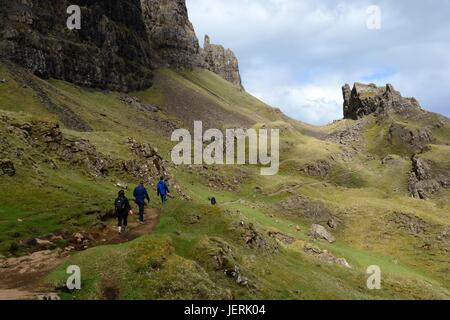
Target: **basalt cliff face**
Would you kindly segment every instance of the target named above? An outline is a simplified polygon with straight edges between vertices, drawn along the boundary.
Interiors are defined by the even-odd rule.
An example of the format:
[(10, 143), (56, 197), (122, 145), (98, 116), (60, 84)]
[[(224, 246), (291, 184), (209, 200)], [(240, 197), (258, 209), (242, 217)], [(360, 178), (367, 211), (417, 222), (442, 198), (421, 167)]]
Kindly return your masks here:
[[(146, 26), (142, 17), (142, 9), (138, 0), (87, 1), (79, 0), (71, 1), (31, 0), (2, 0), (1, 9), (1, 36), (0, 48), (1, 56), (30, 70), (35, 74), (43, 78), (53, 77), (85, 86), (124, 91), (143, 88), (151, 85), (153, 63), (155, 59), (147, 35)], [(69, 30), (65, 24), (69, 15), (65, 12), (71, 3), (81, 6), (81, 30)]]
[(205, 34), (204, 48), (200, 50), (201, 58), (204, 64), (205, 68), (219, 75), (228, 81), (243, 89), (239, 68), (239, 64), (237, 59), (234, 53), (231, 49), (226, 49), (221, 45), (211, 44), (209, 36)]
[[(185, 0), (75, 0), (71, 1), (31, 0), (0, 0), (0, 58), (11, 61), (28, 69), (41, 78), (56, 78), (84, 86), (121, 91), (139, 90), (150, 87), (152, 83), (153, 69), (158, 66), (168, 66), (178, 68), (188, 68), (214, 66), (222, 66), (208, 68), (234, 83), (240, 78), (237, 66), (237, 59), (227, 51), (226, 57), (217, 62), (218, 57), (209, 55), (205, 64), (194, 29), (189, 19)], [(81, 9), (81, 29), (68, 30), (66, 23), (69, 16), (66, 9), (71, 5), (78, 5)], [(223, 67), (225, 60), (236, 66), (233, 70)]]
[(144, 21), (150, 42), (160, 58), (170, 66), (191, 68), (199, 66), (199, 44), (192, 23), (189, 21), (187, 8), (184, 0), (140, 0)]

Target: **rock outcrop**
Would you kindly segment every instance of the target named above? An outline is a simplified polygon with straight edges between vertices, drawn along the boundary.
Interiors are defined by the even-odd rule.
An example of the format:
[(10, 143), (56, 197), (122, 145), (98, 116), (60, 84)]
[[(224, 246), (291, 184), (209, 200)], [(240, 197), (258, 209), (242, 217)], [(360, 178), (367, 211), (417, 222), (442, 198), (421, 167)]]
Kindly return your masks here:
[(336, 229), (339, 223), (337, 217), (334, 216), (330, 210), (326, 207), (324, 203), (296, 195), (294, 195), (274, 205), (273, 204), (273, 209), (288, 214), (300, 217), (308, 220), (316, 224), (327, 224), (333, 226), (332, 229)]
[(324, 160), (318, 160), (318, 161), (306, 165), (302, 170), (304, 173), (310, 176), (317, 177), (325, 177), (328, 175), (332, 168), (331, 164), (328, 161)]
[(0, 161), (0, 167), (4, 175), (11, 176), (11, 177), (15, 175), (16, 173), (16, 171), (14, 165), (12, 161), (8, 159), (4, 159)]
[(308, 234), (311, 238), (316, 239), (323, 239), (329, 242), (329, 243), (333, 243), (336, 241), (333, 235), (324, 227), (320, 225), (314, 224), (313, 224), (310, 229), (309, 233)]
[(322, 261), (329, 264), (335, 264), (343, 266), (349, 269), (352, 269), (351, 265), (349, 264), (345, 258), (338, 258), (326, 250), (322, 250), (316, 246), (310, 243), (305, 243), (304, 247), (304, 251), (308, 254), (312, 256), (317, 258)]
[(389, 217), (389, 222), (397, 228), (395, 229), (399, 228), (404, 230), (410, 234), (414, 236), (419, 236), (428, 233), (431, 227), (428, 223), (421, 219), (413, 215), (398, 212), (394, 212), (390, 218)]
[(427, 199), (443, 188), (450, 188), (450, 171), (446, 170), (436, 170), (432, 162), (423, 159), (417, 155), (412, 158), (412, 169), (410, 173), (408, 188), (410, 195), (415, 198), (422, 199)]
[(423, 150), (429, 144), (433, 143), (434, 139), (431, 129), (429, 127), (417, 128), (409, 128), (402, 124), (398, 123), (394, 123), (389, 127), (388, 138), (388, 142), (392, 145), (399, 144), (407, 147), (414, 152), (419, 152)]
[(159, 154), (157, 149), (152, 147), (148, 144), (142, 144), (130, 138), (127, 140), (127, 144), (131, 152), (137, 156), (137, 159), (126, 160), (122, 162), (122, 169), (129, 174), (135, 177), (145, 181), (150, 181), (152, 177), (159, 176), (168, 176), (166, 169), (166, 163)]
[(233, 227), (240, 236), (247, 246), (252, 249), (257, 249), (265, 253), (270, 254), (275, 254), (279, 253), (279, 246), (277, 242), (272, 238), (267, 237), (261, 232), (257, 230), (255, 226), (251, 223), (246, 223), (243, 221), (235, 223)]
[(407, 114), (422, 109), (415, 98), (405, 98), (389, 84), (384, 87), (378, 87), (374, 84), (364, 85), (366, 84), (355, 83), (353, 89), (347, 84), (342, 88), (344, 99), (344, 118), (357, 120), (369, 114), (382, 114), (392, 112), (403, 114)]
[(241, 79), (238, 60), (234, 53), (231, 49), (226, 49), (221, 45), (211, 44), (209, 36), (205, 34), (204, 48), (200, 50), (200, 55), (203, 63), (203, 67), (217, 74), (226, 80), (232, 83), (240, 88), (244, 90)]

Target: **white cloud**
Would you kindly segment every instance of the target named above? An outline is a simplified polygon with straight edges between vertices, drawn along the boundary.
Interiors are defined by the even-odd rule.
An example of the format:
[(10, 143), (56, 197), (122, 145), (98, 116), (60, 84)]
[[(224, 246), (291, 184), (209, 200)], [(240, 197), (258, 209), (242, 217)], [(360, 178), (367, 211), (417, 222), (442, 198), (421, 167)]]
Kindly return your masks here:
[(244, 85), (248, 91), (297, 119), (322, 125), (333, 119), (342, 117), (342, 106), (341, 87), (345, 82), (369, 81), (381, 84), (390, 82), (406, 96), (416, 96), (426, 108), (449, 115), (450, 87), (450, 21), (447, 16), (450, 11), (450, 0), (437, 0), (432, 3), (404, 0), (393, 1), (385, 0), (375, 1), (382, 9), (382, 30), (372, 32), (366, 28), (367, 7), (375, 2), (371, 0), (351, 0), (338, 2), (330, 0), (187, 0), (190, 17), (200, 39), (206, 32), (210, 35), (213, 42), (222, 44), (233, 49), (239, 58)]
[(297, 83), (290, 78), (290, 71), (287, 67), (271, 68), (264, 64), (264, 60), (254, 64), (243, 76), (246, 80), (246, 84), (252, 88), (252, 94), (258, 98), (275, 107), (280, 107), (288, 116), (313, 124), (322, 124), (327, 123), (342, 117), (342, 95), (340, 87), (335, 87), (331, 84), (323, 82), (319, 84), (306, 84)]

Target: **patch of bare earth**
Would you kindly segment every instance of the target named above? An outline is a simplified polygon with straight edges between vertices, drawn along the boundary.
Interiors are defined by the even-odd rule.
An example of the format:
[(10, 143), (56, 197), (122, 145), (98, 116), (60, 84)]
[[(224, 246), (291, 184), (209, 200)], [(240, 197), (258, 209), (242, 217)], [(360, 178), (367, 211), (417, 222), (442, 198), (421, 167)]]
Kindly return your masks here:
[[(70, 255), (72, 251), (65, 249), (46, 250), (34, 252), (25, 256), (9, 258), (0, 260), (0, 300), (52, 300), (59, 299), (57, 294), (49, 287), (44, 284), (45, 277), (58, 266)], [(117, 227), (113, 225), (105, 226), (101, 231), (98, 227), (81, 233), (89, 238), (94, 240), (89, 243), (89, 247), (93, 247), (101, 245), (116, 244), (124, 243), (145, 235), (152, 233), (159, 222), (160, 210), (153, 208), (147, 208), (145, 212), (146, 223), (141, 225), (137, 221), (137, 216), (130, 216), (128, 230), (120, 235), (118, 234)], [(105, 297), (113, 299), (116, 295), (109, 289), (113, 286), (105, 285)]]

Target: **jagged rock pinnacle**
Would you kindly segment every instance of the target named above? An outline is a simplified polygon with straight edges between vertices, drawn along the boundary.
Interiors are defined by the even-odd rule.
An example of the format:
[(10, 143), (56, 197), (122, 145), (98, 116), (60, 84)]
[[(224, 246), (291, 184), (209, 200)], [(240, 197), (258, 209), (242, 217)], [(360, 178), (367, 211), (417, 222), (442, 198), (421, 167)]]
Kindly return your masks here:
[(343, 106), (345, 119), (352, 119), (356, 120), (373, 113), (379, 114), (389, 112), (394, 112), (403, 114), (407, 114), (422, 109), (415, 98), (405, 98), (389, 84), (384, 87), (378, 87), (374, 84), (367, 84), (355, 83), (352, 90), (348, 84), (347, 84), (342, 87), (344, 102)]
[(243, 90), (244, 90), (241, 79), (238, 60), (234, 53), (231, 49), (225, 49), (222, 45), (211, 44), (210, 37), (207, 35), (205, 35), (204, 44), (204, 48), (200, 50), (200, 55), (203, 62), (203, 67), (219, 75), (226, 80), (234, 84)]

